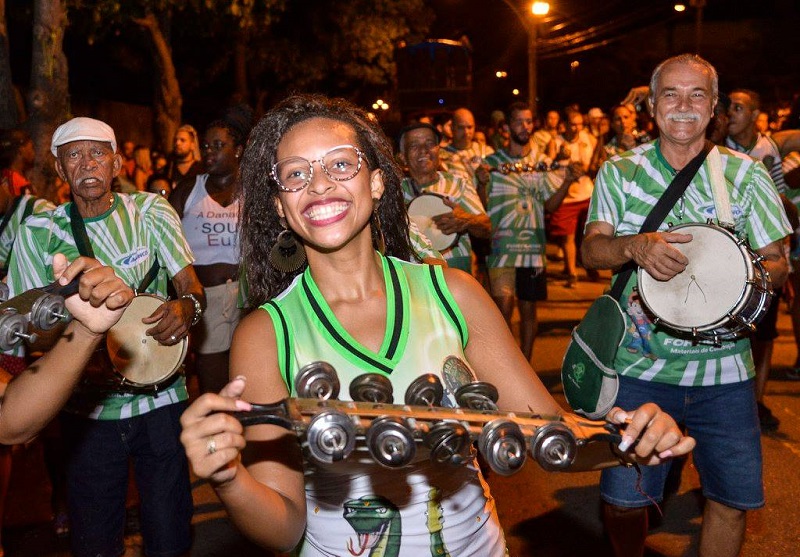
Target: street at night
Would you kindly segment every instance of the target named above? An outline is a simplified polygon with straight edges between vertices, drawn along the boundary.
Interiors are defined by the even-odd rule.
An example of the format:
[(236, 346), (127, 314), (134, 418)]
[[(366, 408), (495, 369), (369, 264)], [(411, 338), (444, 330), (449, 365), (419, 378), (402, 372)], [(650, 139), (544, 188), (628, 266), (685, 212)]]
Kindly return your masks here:
[[(488, 482), (495, 498), (512, 557), (569, 557), (586, 555), (609, 557), (613, 554), (603, 534), (599, 508), (598, 473), (546, 473), (530, 459), (519, 473), (506, 477), (490, 474)], [(767, 403), (781, 421), (778, 431), (763, 436), (767, 506), (748, 515), (747, 538), (741, 557), (794, 557), (800, 542), (800, 533), (792, 526), (800, 517), (797, 502), (800, 492), (800, 381), (787, 380), (784, 375), (793, 363), (796, 353), (788, 315), (782, 309), (779, 321), (780, 336), (776, 341), (773, 369), (767, 391)], [(68, 557), (65, 542), (55, 539), (49, 519), (49, 488), (41, 459), (41, 445), (36, 442), (16, 452), (13, 481), (7, 513), (6, 554), (10, 557)], [(551, 299), (540, 307), (541, 332), (535, 343), (534, 365), (550, 389), (562, 403), (559, 369), (569, 332), (606, 284), (580, 281), (577, 289), (564, 289), (559, 281), (551, 281)], [(684, 466), (679, 488), (663, 505), (663, 520), (654, 513), (646, 552), (647, 557), (679, 557), (695, 554), (702, 500), (696, 474), (690, 460)], [(265, 554), (248, 543), (233, 529), (212, 490), (204, 482), (193, 481), (193, 496), (195, 505), (193, 557), (257, 556)], [(141, 540), (137, 535), (127, 538), (126, 557), (141, 556)]]
[[(800, 2), (707, 0), (96, 0), (0, 0), (0, 301), (0, 557), (178, 557), (503, 557), (794, 557), (800, 553), (800, 119)], [(587, 472), (549, 471), (575, 462), (585, 470), (628, 459), (629, 466)], [(571, 403), (609, 422), (588, 423), (567, 412)], [(651, 503), (663, 483), (664, 502)], [(664, 459), (673, 466), (644, 469)]]

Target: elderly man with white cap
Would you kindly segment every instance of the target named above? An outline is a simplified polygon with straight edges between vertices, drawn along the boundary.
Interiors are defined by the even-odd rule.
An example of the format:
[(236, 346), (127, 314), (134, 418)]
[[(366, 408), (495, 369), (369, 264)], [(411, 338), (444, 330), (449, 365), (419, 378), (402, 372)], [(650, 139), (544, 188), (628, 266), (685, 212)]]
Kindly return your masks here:
[[(52, 211), (30, 217), (21, 228), (9, 269), (9, 283), (12, 294), (51, 282), (53, 254), (62, 253), (71, 261), (83, 254), (113, 268), (117, 275), (136, 291), (166, 298), (169, 278), (178, 296), (163, 303), (156, 297), (155, 307), (132, 319), (130, 336), (138, 333), (153, 353), (149, 358), (138, 350), (122, 347), (131, 353), (112, 353), (113, 344), (108, 342), (109, 354), (99, 353), (90, 361), (84, 381), (76, 389), (61, 415), (67, 458), (68, 501), (72, 533), (72, 550), (76, 556), (122, 555), (129, 463), (132, 459), (141, 503), (141, 530), (146, 554), (165, 556), (187, 555), (191, 544), (190, 528), (192, 505), (187, 459), (179, 443), (179, 419), (188, 398), (184, 376), (159, 368), (163, 346), (182, 346), (190, 326), (198, 321), (205, 306), (204, 292), (192, 266), (194, 259), (175, 211), (162, 196), (141, 192), (128, 195), (111, 192), (111, 185), (122, 166), (113, 129), (103, 122), (83, 117), (70, 120), (54, 131), (51, 147), (59, 177), (69, 183), (73, 199)], [(120, 381), (111, 364), (125, 358), (142, 359), (134, 367), (144, 367), (149, 378), (138, 381)]]

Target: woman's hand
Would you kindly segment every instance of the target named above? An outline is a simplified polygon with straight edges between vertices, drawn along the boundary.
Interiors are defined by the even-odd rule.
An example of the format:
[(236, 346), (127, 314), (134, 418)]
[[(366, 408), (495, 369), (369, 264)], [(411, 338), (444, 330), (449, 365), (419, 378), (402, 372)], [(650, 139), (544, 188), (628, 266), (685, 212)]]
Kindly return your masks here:
[(246, 445), (243, 425), (226, 412), (251, 411), (251, 405), (239, 399), (245, 388), (245, 378), (240, 376), (227, 384), (218, 395), (209, 393), (201, 396), (184, 412), (181, 418), (182, 431), (181, 439), (194, 472), (199, 477), (207, 480), (216, 486), (232, 481), (236, 475), (241, 452)]
[(632, 452), (640, 463), (647, 465), (655, 465), (666, 459), (687, 454), (695, 447), (695, 439), (684, 435), (673, 418), (663, 411), (655, 403), (648, 403), (631, 412), (627, 412), (617, 407), (613, 408), (606, 416), (606, 420), (612, 423), (624, 426), (623, 438), (618, 448), (623, 452)]

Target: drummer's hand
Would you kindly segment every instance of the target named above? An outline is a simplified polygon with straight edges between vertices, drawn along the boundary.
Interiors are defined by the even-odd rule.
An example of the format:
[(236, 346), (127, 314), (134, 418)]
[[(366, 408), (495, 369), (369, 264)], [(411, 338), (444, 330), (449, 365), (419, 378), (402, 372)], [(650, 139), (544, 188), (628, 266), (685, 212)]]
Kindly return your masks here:
[(93, 258), (79, 257), (69, 264), (64, 254), (55, 254), (53, 260), (53, 272), (60, 284), (65, 285), (70, 283), (76, 276), (80, 276), (78, 294), (65, 299), (66, 307), (73, 317), (94, 334), (103, 334), (118, 321), (124, 309), (134, 296), (132, 289), (116, 276), (113, 268), (105, 266)]
[(629, 249), (628, 255), (634, 262), (645, 270), (657, 280), (665, 281), (670, 279), (684, 270), (689, 262), (686, 256), (670, 244), (675, 243), (689, 243), (692, 239), (691, 234), (684, 234), (668, 232), (655, 232), (636, 235)]
[(180, 419), (182, 427), (181, 440), (194, 473), (199, 477), (218, 485), (229, 482), (234, 479), (237, 471), (240, 453), (246, 444), (241, 423), (226, 412), (243, 411), (251, 411), (251, 405), (239, 399), (245, 388), (245, 379), (240, 376), (230, 382), (217, 394), (208, 393), (201, 396), (185, 410)]
[(691, 437), (684, 435), (673, 418), (663, 411), (655, 403), (648, 403), (631, 412), (627, 412), (618, 407), (613, 408), (606, 417), (607, 421), (624, 427), (623, 437), (618, 449), (645, 465), (654, 465), (670, 458), (687, 454), (695, 447), (695, 440)]
[(470, 215), (456, 203), (447, 198), (442, 198), (445, 204), (453, 209), (451, 212), (433, 216), (432, 220), (441, 231), (446, 234), (461, 233), (465, 232), (468, 227), (470, 220)]
[(148, 317), (142, 319), (142, 323), (147, 324), (157, 324), (144, 332), (151, 336), (160, 343), (167, 346), (177, 344), (188, 334), (194, 315), (194, 307), (190, 300), (181, 298), (179, 299), (166, 301)]

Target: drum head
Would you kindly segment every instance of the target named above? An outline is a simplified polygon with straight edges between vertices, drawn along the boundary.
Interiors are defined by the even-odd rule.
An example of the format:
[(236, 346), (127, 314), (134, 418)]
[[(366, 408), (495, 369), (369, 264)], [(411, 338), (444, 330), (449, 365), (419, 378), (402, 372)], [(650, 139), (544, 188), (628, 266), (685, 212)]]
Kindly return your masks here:
[(125, 310), (119, 321), (109, 330), (106, 340), (108, 353), (115, 370), (128, 382), (140, 386), (155, 385), (168, 378), (179, 368), (186, 354), (187, 342), (186, 336), (177, 344), (170, 346), (162, 345), (152, 337), (145, 334), (146, 330), (154, 326), (154, 324), (144, 325), (141, 320), (150, 315), (163, 304), (164, 300), (156, 296), (144, 294), (136, 296)]
[(683, 253), (689, 261), (685, 270), (668, 281), (659, 281), (641, 268), (638, 273), (639, 292), (644, 303), (664, 323), (677, 329), (689, 331), (696, 328), (699, 332), (713, 328), (721, 321), (726, 320), (739, 304), (750, 286), (747, 281), (752, 279), (753, 272), (747, 252), (730, 233), (716, 226), (700, 224), (674, 226), (670, 232), (692, 234), (692, 241), (684, 244), (676, 243), (670, 244)]
[(408, 207), (408, 214), (411, 221), (415, 223), (421, 233), (425, 235), (431, 242), (434, 248), (438, 251), (443, 251), (453, 246), (457, 239), (457, 233), (446, 234), (441, 231), (431, 218), (435, 216), (452, 212), (452, 208), (446, 205), (443, 200), (439, 195), (429, 194), (423, 194), (412, 200)]

